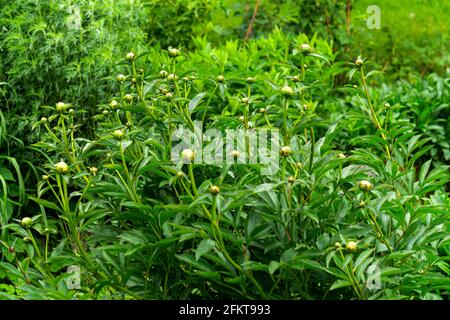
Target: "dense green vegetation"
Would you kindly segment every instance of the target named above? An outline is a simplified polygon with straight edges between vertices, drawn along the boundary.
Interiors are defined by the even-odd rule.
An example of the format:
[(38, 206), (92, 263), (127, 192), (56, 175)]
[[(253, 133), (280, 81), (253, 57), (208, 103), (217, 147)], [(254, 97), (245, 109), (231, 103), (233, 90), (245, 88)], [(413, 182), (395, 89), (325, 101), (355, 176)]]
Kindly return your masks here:
[[(408, 1), (408, 6), (386, 1), (343, 1), (322, 0), (249, 1), (219, 0), (21, 1), (0, 0), (0, 239), (0, 299), (448, 299), (450, 288), (450, 198), (449, 54), (447, 50), (449, 4), (436, 1)], [(207, 162), (197, 146), (180, 146), (172, 137), (186, 138), (193, 129), (212, 138), (203, 140), (203, 152), (221, 149), (229, 161)], [(269, 162), (244, 163), (259, 150), (251, 142), (256, 132), (269, 132), (275, 138)], [(377, 4), (381, 10), (381, 30), (367, 29), (367, 6)], [(229, 130), (238, 130), (237, 145), (223, 151), (218, 138)]]

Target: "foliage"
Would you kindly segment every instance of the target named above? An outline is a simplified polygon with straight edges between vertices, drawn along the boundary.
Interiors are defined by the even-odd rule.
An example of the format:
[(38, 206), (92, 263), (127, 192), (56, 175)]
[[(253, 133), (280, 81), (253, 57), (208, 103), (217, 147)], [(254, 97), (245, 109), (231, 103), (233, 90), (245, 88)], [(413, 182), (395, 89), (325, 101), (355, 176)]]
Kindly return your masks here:
[[(84, 108), (70, 101), (38, 109), (43, 119), (34, 124), (40, 139), (30, 149), (34, 158), (43, 163), (35, 171), (40, 180), (35, 194), (28, 193), (26, 205), (31, 221), (15, 215), (2, 228), (8, 235), (2, 240), (4, 257), (2, 262), (3, 298), (86, 299), (184, 299), (188, 298), (235, 299), (439, 299), (449, 297), (449, 223), (450, 201), (445, 190), (450, 178), (447, 167), (423, 158), (434, 144), (409, 117), (410, 111), (398, 108), (386, 117), (381, 101), (397, 102), (390, 96), (379, 96), (368, 88), (373, 73), (356, 64), (336, 61), (330, 44), (317, 38), (288, 38), (280, 30), (268, 37), (240, 45), (234, 40), (216, 49), (201, 37), (194, 40), (195, 51), (172, 52), (153, 48), (143, 54), (138, 53), (120, 67), (125, 79), (112, 74), (107, 78), (114, 90), (94, 118), (95, 139), (84, 136)], [(279, 129), (282, 137), (277, 150), (290, 145), (290, 151), (280, 158), (280, 170), (268, 175), (262, 174), (263, 164), (198, 164), (171, 161), (171, 135), (179, 125), (191, 129), (195, 120), (204, 124), (204, 131), (214, 128), (224, 133), (226, 129), (239, 128), (248, 133), (252, 129)], [(81, 267), (81, 288), (69, 288), (65, 269), (75, 265)], [(345, 72), (358, 87), (346, 86), (337, 91), (332, 86), (334, 77)], [(332, 104), (347, 102), (352, 108), (332, 118)], [(303, 43), (311, 45), (312, 53), (302, 53)], [(244, 143), (242, 154), (250, 151)]]
[(17, 1), (1, 0), (0, 4), (2, 8), (0, 15), (0, 23), (2, 27), (0, 34), (0, 62), (3, 67), (0, 73), (0, 82), (8, 84), (1, 86), (2, 93), (0, 103), (13, 113), (23, 113), (23, 117), (10, 117), (11, 125), (15, 130), (12, 134), (22, 136), (30, 131), (29, 124), (35, 121), (39, 105), (54, 104), (64, 98), (87, 108), (88, 114), (110, 90), (101, 79), (112, 72), (113, 63), (132, 49), (142, 51), (146, 36), (141, 27), (141, 22), (145, 20), (142, 5), (136, 0), (133, 5), (126, 1), (89, 1), (74, 1), (70, 0), (58, 1), (41, 1), (37, 0)]
[[(0, 299), (448, 299), (450, 287), (450, 203), (448, 74), (408, 75), (407, 80), (389, 81), (404, 73), (380, 66), (379, 52), (362, 45), (355, 24), (347, 35), (342, 1), (261, 1), (252, 29), (253, 39), (242, 41), (251, 23), (253, 2), (203, 0), (187, 1), (85, 1), (1, 1), (0, 61), (4, 67), (0, 74)], [(268, 163), (243, 161), (256, 153), (251, 134), (265, 130), (275, 137)], [(181, 146), (173, 138), (187, 137), (195, 129), (193, 140), (203, 137), (203, 151), (196, 146)], [(231, 130), (239, 130), (232, 150), (222, 148), (219, 140)], [(229, 162), (209, 162), (206, 151), (223, 151)], [(81, 24), (71, 18), (78, 15), (76, 8), (80, 8)], [(415, 69), (413, 59), (404, 63)], [(437, 55), (442, 67), (446, 60)]]

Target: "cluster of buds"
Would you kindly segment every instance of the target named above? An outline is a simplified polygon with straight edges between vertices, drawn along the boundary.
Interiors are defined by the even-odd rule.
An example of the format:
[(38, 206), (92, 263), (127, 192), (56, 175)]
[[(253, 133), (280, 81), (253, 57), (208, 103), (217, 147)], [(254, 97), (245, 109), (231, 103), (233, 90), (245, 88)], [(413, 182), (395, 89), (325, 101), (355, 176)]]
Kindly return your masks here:
[[(354, 241), (348, 241), (347, 243), (346, 241), (345, 247), (347, 251), (353, 252), (357, 251), (357, 243)], [(336, 250), (340, 250), (342, 248), (342, 244), (339, 242), (335, 242), (334, 246)]]

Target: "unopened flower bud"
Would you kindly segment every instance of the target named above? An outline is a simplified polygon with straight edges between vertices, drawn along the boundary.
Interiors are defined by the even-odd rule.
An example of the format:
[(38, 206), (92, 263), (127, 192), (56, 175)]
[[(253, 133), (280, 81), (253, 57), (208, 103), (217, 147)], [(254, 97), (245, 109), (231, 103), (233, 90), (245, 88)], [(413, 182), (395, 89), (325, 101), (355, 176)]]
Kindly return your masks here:
[(361, 180), (363, 181), (360, 181), (358, 185), (361, 190), (365, 191), (369, 191), (371, 190), (373, 186), (372, 185), (369, 181), (365, 180)]
[(172, 57), (176, 57), (180, 55), (180, 50), (172, 47), (169, 47), (168, 50), (169, 56)]
[(293, 90), (292, 88), (288, 86), (285, 86), (281, 88), (280, 91), (283, 96), (292, 96), (293, 94)]
[(363, 64), (363, 60), (361, 58), (357, 58), (355, 62), (356, 66), (361, 67)]
[(135, 54), (133, 52), (129, 52), (128, 54), (127, 52), (126, 59), (130, 61), (131, 61), (135, 59)]
[(184, 149), (181, 154), (184, 161), (188, 162), (192, 162), (193, 161), (195, 157), (195, 153), (190, 149)]
[(210, 190), (211, 194), (216, 195), (220, 192), (220, 188), (218, 186), (214, 185), (210, 187)]
[(351, 252), (355, 252), (357, 249), (357, 243), (353, 241), (350, 241), (346, 243), (346, 249)]
[(123, 138), (125, 135), (124, 131), (119, 129), (115, 130), (113, 133), (113, 137), (118, 140), (124, 139)]
[(311, 46), (308, 44), (301, 44), (300, 47), (301, 52), (305, 55), (308, 55), (311, 51)]
[(21, 221), (21, 226), (25, 228), (29, 228), (32, 224), (32, 219), (28, 217), (24, 217)]
[(127, 102), (132, 102), (133, 98), (134, 97), (130, 94), (126, 94), (124, 97), (124, 100)]
[(290, 155), (291, 155), (292, 151), (290, 147), (288, 146), (283, 146), (280, 150), (280, 154), (282, 157), (286, 157)]
[(178, 171), (177, 173), (177, 177), (180, 178), (184, 177), (185, 175), (186, 174), (182, 171)]
[(55, 168), (56, 172), (60, 173), (61, 174), (67, 173), (69, 169), (68, 165), (63, 161), (59, 162), (55, 165)]
[(109, 107), (112, 109), (116, 108), (118, 104), (118, 103), (117, 101), (113, 99), (109, 104)]
[(240, 151), (238, 150), (232, 150), (231, 153), (232, 157), (235, 159), (239, 158), (240, 156)]
[(63, 112), (67, 109), (67, 105), (63, 102), (58, 102), (56, 105), (56, 110), (59, 112)]
[(170, 81), (176, 81), (178, 78), (179, 77), (175, 74), (170, 74), (167, 76), (167, 80)]
[(161, 70), (159, 73), (159, 77), (163, 79), (167, 77), (168, 76), (168, 72), (164, 70)]

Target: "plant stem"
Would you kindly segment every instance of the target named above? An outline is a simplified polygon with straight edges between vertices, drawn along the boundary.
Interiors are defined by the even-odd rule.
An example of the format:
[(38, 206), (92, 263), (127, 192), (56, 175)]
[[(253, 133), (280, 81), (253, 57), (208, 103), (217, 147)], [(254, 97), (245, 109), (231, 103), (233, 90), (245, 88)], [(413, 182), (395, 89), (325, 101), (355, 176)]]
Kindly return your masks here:
[[(364, 74), (363, 67), (360, 68), (361, 77), (365, 94), (367, 99), (373, 121), (374, 124), (377, 130), (382, 130), (382, 127), (378, 119), (378, 117), (374, 108), (371, 102), (371, 101), (369, 93)], [(389, 160), (391, 157), (390, 151), (388, 146), (386, 144), (385, 148), (386, 154)], [(381, 132), (381, 136), (387, 143), (387, 138), (383, 132)]]

